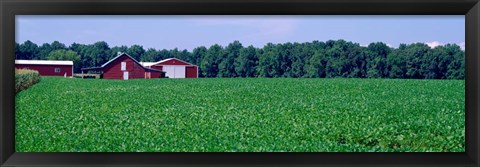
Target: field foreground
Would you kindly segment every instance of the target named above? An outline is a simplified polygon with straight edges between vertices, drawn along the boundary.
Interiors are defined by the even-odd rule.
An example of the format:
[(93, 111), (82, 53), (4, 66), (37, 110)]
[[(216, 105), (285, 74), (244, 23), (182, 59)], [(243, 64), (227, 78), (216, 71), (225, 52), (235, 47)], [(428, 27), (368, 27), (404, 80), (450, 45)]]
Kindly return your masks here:
[(321, 79), (259, 78), (174, 79), (128, 80), (97, 80), (43, 77), (41, 82), (16, 95), (16, 152), (23, 152), (276, 152), (463, 152), (465, 144), (464, 111), (465, 93), (464, 80), (404, 80), (382, 79)]

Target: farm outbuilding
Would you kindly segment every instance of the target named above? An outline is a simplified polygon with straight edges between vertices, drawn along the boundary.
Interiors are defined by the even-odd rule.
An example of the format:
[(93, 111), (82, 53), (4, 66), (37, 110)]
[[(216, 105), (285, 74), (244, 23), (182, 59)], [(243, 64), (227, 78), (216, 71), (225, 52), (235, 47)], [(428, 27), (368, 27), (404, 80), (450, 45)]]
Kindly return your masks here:
[(38, 71), (41, 76), (73, 76), (73, 61), (67, 61), (45, 60), (15, 60), (15, 68), (20, 69), (30, 69)]
[(94, 71), (96, 73), (100, 73), (103, 77), (101, 78), (108, 79), (120, 79), (127, 80), (132, 79), (147, 78), (145, 79), (154, 78), (160, 78), (164, 77), (165, 72), (161, 70), (153, 69), (142, 66), (141, 64), (129, 55), (125, 53), (118, 53), (118, 56), (103, 64), (102, 66), (98, 67), (86, 68), (82, 68), (82, 73), (90, 71)]
[(182, 60), (175, 58), (170, 58), (157, 62), (141, 62), (142, 65), (148, 68), (150, 68), (160, 70), (166, 72), (165, 76), (169, 78), (198, 78), (198, 66), (192, 64)]

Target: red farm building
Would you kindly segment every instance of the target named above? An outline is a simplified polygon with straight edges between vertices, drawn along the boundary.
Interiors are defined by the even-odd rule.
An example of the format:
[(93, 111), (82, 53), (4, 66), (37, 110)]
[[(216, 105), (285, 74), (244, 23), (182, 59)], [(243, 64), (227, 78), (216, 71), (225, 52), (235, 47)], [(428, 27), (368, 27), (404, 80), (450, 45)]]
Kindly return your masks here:
[(142, 65), (148, 68), (150, 68), (160, 70), (166, 72), (165, 76), (169, 78), (198, 78), (198, 66), (189, 63), (179, 59), (175, 58), (170, 58), (157, 62), (141, 62)]
[(82, 68), (82, 74), (86, 71), (93, 71), (101, 74), (103, 79), (121, 79), (126, 80), (133, 79), (148, 78), (146, 79), (153, 78), (161, 78), (165, 76), (165, 72), (155, 69), (148, 68), (143, 66), (137, 61), (127, 54), (125, 53), (118, 53), (118, 56), (112, 59), (104, 64), (100, 67)]
[(30, 69), (38, 71), (41, 76), (73, 76), (73, 61), (63, 61), (41, 60), (15, 60), (15, 68), (18, 69)]

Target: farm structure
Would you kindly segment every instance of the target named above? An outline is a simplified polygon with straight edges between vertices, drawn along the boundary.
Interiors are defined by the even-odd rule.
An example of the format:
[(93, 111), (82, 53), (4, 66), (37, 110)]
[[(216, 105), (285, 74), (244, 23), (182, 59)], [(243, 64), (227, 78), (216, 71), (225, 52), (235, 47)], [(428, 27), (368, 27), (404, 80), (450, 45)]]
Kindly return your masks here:
[(164, 78), (165, 72), (160, 70), (148, 68), (143, 66), (137, 61), (128, 54), (119, 52), (116, 57), (110, 60), (99, 67), (82, 68), (82, 73), (87, 72), (92, 72), (101, 74), (103, 79), (122, 79), (124, 80), (146, 78), (144, 79), (157, 78)]
[(175, 58), (170, 58), (156, 62), (141, 62), (141, 63), (144, 67), (165, 71), (166, 73), (166, 77), (171, 78), (198, 78), (198, 66), (192, 64), (182, 60)]
[(30, 69), (38, 71), (41, 76), (73, 76), (73, 61), (64, 61), (42, 60), (15, 60), (15, 68), (18, 69)]

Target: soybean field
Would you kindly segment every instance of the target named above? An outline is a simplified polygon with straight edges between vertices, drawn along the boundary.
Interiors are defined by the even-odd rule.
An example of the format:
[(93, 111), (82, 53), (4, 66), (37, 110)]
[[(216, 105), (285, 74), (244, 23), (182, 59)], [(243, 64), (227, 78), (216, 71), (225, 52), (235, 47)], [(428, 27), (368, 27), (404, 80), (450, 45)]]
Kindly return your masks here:
[(465, 80), (408, 80), (404, 79), (304, 78), (209, 78), (187, 79), (138, 79), (125, 81), (121, 80), (87, 79), (54, 77), (42, 77), (40, 82), (16, 95), (16, 137), (16, 152), (465, 152)]

